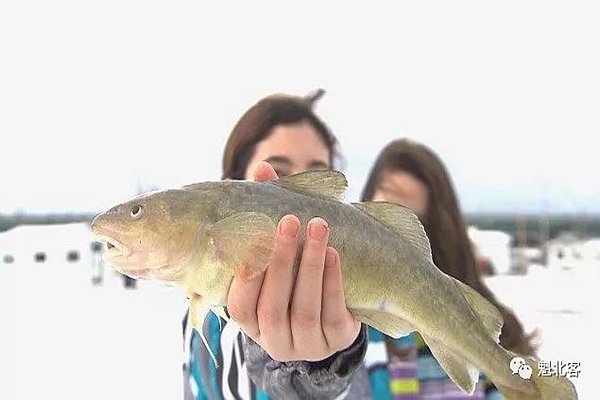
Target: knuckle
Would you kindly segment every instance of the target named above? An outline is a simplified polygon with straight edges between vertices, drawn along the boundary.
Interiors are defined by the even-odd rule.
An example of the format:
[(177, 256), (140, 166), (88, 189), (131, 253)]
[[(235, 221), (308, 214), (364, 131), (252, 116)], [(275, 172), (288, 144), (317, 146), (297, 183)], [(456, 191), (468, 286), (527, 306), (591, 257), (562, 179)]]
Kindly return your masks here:
[(336, 318), (328, 321), (323, 321), (323, 331), (332, 350), (337, 351), (344, 349), (351, 345), (354, 339), (354, 324), (351, 322), (343, 318)]
[(279, 237), (275, 245), (275, 249), (270, 262), (270, 266), (272, 266), (278, 269), (284, 269), (291, 268), (295, 264), (297, 256), (299, 252), (299, 246), (298, 242), (291, 239), (287, 239), (283, 240)]
[[(344, 288), (342, 287), (330, 285), (330, 286), (324, 288), (323, 298), (328, 300), (333, 301), (332, 299), (336, 299), (345, 304), (345, 295)], [(339, 311), (343, 311), (345, 310), (341, 310)]]
[(324, 320), (322, 324), (323, 325), (323, 329), (328, 336), (334, 337), (338, 336), (343, 335), (347, 332), (348, 328), (348, 324), (345, 319), (340, 317), (336, 317), (336, 318)]
[(320, 314), (313, 311), (309, 309), (300, 308), (293, 310), (292, 315), (292, 325), (299, 329), (309, 329), (317, 327), (320, 325)]
[(321, 274), (324, 269), (324, 258), (319, 255), (325, 253), (325, 248), (317, 248), (313, 246), (309, 246), (304, 248), (302, 252), (300, 265), (300, 269), (306, 271), (310, 271), (311, 274)]
[(243, 325), (251, 321), (252, 317), (252, 312), (248, 308), (244, 307), (239, 304), (232, 303), (227, 305), (227, 310), (231, 318), (240, 325)]
[(259, 302), (257, 309), (258, 318), (261, 329), (273, 329), (278, 327), (282, 324), (285, 319), (285, 313), (277, 307), (271, 306), (267, 306)]

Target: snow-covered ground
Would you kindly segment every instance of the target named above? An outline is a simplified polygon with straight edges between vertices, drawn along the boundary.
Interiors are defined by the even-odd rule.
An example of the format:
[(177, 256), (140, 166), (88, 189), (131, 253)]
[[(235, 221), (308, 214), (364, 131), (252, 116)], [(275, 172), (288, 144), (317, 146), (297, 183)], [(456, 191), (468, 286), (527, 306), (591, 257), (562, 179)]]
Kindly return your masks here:
[(141, 281), (136, 289), (125, 289), (120, 279), (110, 271), (106, 271), (104, 286), (91, 285), (91, 266), (79, 265), (16, 264), (2, 266), (0, 273), (0, 314), (2, 318), (0, 370), (2, 374), (0, 389), (0, 399), (36, 399), (41, 398), (67, 400), (94, 399), (182, 399), (182, 382), (181, 365), (182, 355), (181, 320), (186, 309), (185, 299), (177, 289)]
[(539, 327), (542, 334), (542, 343), (539, 353), (541, 361), (562, 362), (581, 362), (579, 377), (572, 379), (582, 400), (593, 400), (600, 399), (600, 386), (592, 380), (600, 376), (600, 355), (597, 332), (594, 330), (600, 322), (598, 307), (600, 303), (600, 263), (592, 262), (572, 270), (563, 270), (559, 269), (549, 270), (539, 266), (531, 266), (526, 276), (514, 276), (506, 275), (487, 278), (487, 283), (501, 301), (512, 308), (524, 324), (527, 332)]
[[(92, 267), (87, 263), (43, 264), (16, 262), (12, 264), (0, 264), (0, 314), (3, 328), (0, 332), (0, 399), (36, 399), (40, 398), (68, 400), (83, 399), (182, 399), (181, 356), (182, 352), (181, 319), (186, 308), (186, 301), (179, 290), (150, 282), (141, 281), (136, 289), (125, 289), (120, 279), (111, 271), (105, 271), (103, 286), (91, 285)], [(488, 283), (500, 299), (514, 309), (529, 330), (539, 326), (543, 332), (542, 359), (550, 361), (581, 361), (580, 377), (573, 379), (582, 400), (594, 400), (600, 398), (598, 387), (592, 380), (600, 371), (595, 363), (598, 352), (596, 333), (592, 328), (598, 323), (599, 277), (600, 265), (591, 265), (577, 270), (566, 271), (531, 268), (528, 276), (498, 276), (487, 279)]]

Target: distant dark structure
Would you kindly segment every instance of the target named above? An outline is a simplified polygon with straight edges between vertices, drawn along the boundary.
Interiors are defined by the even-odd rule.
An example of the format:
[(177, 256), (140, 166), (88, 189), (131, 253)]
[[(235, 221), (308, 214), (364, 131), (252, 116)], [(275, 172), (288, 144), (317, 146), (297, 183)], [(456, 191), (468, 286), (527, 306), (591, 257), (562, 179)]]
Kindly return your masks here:
[[(497, 214), (487, 213), (485, 214), (467, 214), (465, 217), (469, 225), (473, 225), (481, 229), (491, 229), (504, 231), (512, 236), (514, 241), (511, 246), (516, 246), (520, 244), (535, 247), (548, 240), (553, 239), (566, 232), (576, 232), (581, 237), (600, 237), (600, 214), (596, 215), (552, 215), (530, 214)], [(521, 237), (524, 243), (516, 243)]]
[[(519, 222), (525, 227), (525, 240), (527, 245), (537, 246), (543, 241), (556, 238), (565, 232), (576, 232), (582, 237), (600, 237), (600, 214), (586, 215), (551, 215), (545, 216), (538, 214), (525, 214), (521, 215), (504, 213), (503, 214), (487, 213), (477, 214), (468, 212), (465, 217), (468, 224), (473, 225), (481, 229), (489, 229), (500, 230), (512, 235), (516, 242), (519, 235)], [(91, 224), (92, 220), (99, 212), (75, 214), (71, 213), (36, 214), (19, 213), (11, 214), (0, 214), (0, 233), (21, 225), (34, 225), (57, 224), (80, 222)], [(513, 243), (515, 246), (519, 243)]]
[(41, 225), (54, 224), (77, 223), (81, 222), (91, 224), (91, 222), (98, 213), (82, 213), (78, 214), (70, 213), (59, 213), (37, 214), (24, 213), (4, 214), (0, 213), (0, 232), (6, 231), (20, 225)]

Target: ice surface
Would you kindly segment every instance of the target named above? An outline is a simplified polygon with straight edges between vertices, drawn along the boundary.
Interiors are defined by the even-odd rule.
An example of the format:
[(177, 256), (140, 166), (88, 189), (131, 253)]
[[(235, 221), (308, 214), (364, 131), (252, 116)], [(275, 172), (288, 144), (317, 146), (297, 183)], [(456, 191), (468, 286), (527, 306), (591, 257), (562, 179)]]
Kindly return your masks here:
[[(0, 333), (0, 368), (1, 372), (0, 399), (33, 399), (42, 398), (68, 400), (83, 399), (182, 399), (182, 351), (181, 320), (186, 309), (186, 299), (178, 289), (147, 281), (139, 281), (136, 289), (125, 289), (120, 277), (110, 270), (104, 270), (104, 284), (95, 286), (91, 283), (92, 267), (88, 260), (75, 263), (26, 263), (0, 264), (0, 313), (3, 327)], [(531, 267), (527, 276), (498, 276), (487, 278), (488, 284), (501, 300), (513, 308), (528, 330), (539, 327), (543, 333), (542, 359), (552, 361), (581, 361), (580, 376), (573, 379), (582, 400), (600, 399), (598, 385), (591, 381), (600, 372), (595, 362), (598, 351), (597, 333), (592, 329), (598, 324), (599, 284), (599, 265), (589, 265), (568, 271), (556, 270), (550, 271), (542, 267)]]

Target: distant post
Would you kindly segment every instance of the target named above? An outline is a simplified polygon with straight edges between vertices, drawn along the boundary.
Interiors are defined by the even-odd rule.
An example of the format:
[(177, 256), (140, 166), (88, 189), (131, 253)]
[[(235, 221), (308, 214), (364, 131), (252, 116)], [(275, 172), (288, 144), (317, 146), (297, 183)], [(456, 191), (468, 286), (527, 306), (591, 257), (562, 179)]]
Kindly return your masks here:
[(102, 284), (103, 280), (104, 272), (104, 264), (102, 258), (102, 253), (103, 247), (101, 243), (95, 241), (90, 244), (92, 268), (92, 272), (91, 281), (93, 285), (98, 285)]
[(541, 251), (541, 263), (546, 267), (548, 263), (548, 244), (550, 233), (550, 222), (547, 212), (542, 212), (540, 220), (540, 233), (539, 244)]
[(522, 275), (527, 273), (527, 261), (526, 257), (527, 239), (527, 226), (526, 219), (524, 215), (518, 212), (517, 217), (517, 234), (520, 252), (520, 260), (519, 271)]

